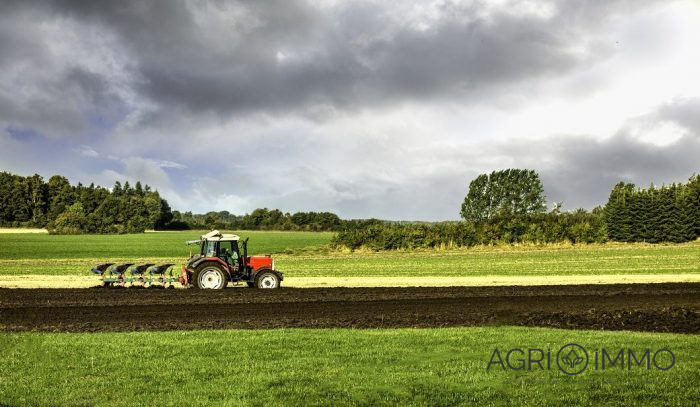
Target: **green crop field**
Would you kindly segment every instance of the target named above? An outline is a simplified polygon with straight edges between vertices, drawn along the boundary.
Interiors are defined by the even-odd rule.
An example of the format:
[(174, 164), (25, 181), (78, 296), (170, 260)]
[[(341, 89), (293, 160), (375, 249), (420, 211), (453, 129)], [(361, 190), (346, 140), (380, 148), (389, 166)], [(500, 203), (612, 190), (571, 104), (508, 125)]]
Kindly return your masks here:
[[(184, 263), (191, 251), (198, 252), (198, 246), (187, 246), (184, 241), (197, 239), (205, 231), (187, 231), (185, 232), (163, 232), (122, 235), (54, 235), (30, 233), (0, 233), (0, 275), (25, 274), (66, 274), (83, 275), (96, 263), (108, 261), (150, 261)], [(317, 232), (284, 232), (240, 231), (240, 237), (250, 237), (249, 254), (279, 254), (311, 250), (316, 251), (327, 246), (333, 233)]]
[[(274, 254), (278, 268), (288, 276), (299, 277), (404, 276), (499, 276), (654, 274), (677, 274), (700, 273), (700, 241), (675, 245), (619, 244), (563, 246), (498, 247), (461, 249), (344, 253), (327, 249), (332, 233), (294, 232), (254, 232), (239, 232), (241, 236), (250, 236), (251, 254)], [(184, 263), (191, 249), (197, 251), (197, 246), (187, 247), (183, 241), (196, 238), (203, 232), (191, 231), (121, 235), (60, 236), (41, 234), (0, 234), (0, 275), (85, 275), (94, 264), (105, 261), (156, 261)]]
[(393, 251), (370, 253), (344, 253), (306, 254), (280, 258), (279, 263), (291, 271), (290, 275), (313, 276), (335, 275), (340, 276), (481, 276), (504, 275), (570, 275), (696, 273), (700, 272), (700, 242), (682, 245), (668, 246), (634, 245), (597, 245), (559, 248), (551, 247), (462, 249), (448, 250), (430, 250), (409, 252)]
[[(483, 327), (478, 328), (404, 329), (391, 330), (311, 329), (150, 332), (146, 333), (54, 334), (42, 333), (0, 334), (0, 403), (16, 405), (200, 405), (208, 404), (245, 405), (532, 405), (689, 405), (700, 398), (700, 355), (700, 337), (693, 335), (617, 332), (573, 331), (535, 328)], [(572, 341), (590, 349), (631, 349), (639, 356), (647, 349), (669, 348), (675, 355), (676, 365), (666, 371), (632, 365), (632, 369), (616, 367), (598, 371), (590, 367), (578, 376), (567, 376), (557, 370), (541, 370), (535, 365), (532, 371), (504, 371), (498, 366), (485, 370), (494, 348), (505, 351), (514, 347), (555, 349)], [(660, 366), (669, 366), (671, 357), (664, 353), (658, 360)]]
[[(187, 258), (190, 249), (196, 250), (197, 246), (187, 246), (184, 241), (196, 239), (207, 231), (186, 231), (182, 232), (161, 232), (120, 235), (54, 235), (30, 233), (0, 233), (0, 259), (59, 259), (117, 257), (160, 257)], [(285, 232), (241, 231), (237, 232), (242, 238), (250, 237), (249, 247), (252, 254), (277, 253), (310, 247), (315, 248), (328, 245), (333, 233), (321, 232)]]

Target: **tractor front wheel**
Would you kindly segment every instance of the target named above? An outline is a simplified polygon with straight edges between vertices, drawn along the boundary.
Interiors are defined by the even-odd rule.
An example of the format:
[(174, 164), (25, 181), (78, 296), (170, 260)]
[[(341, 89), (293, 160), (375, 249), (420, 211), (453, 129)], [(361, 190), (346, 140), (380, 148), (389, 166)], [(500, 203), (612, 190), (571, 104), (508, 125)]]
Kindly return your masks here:
[(263, 271), (256, 276), (255, 280), (255, 284), (256, 288), (267, 289), (272, 289), (279, 288), (280, 282), (278, 275), (271, 271)]
[(209, 265), (205, 265), (195, 270), (193, 281), (195, 286), (200, 289), (221, 289), (225, 288), (228, 282), (227, 275), (220, 267)]

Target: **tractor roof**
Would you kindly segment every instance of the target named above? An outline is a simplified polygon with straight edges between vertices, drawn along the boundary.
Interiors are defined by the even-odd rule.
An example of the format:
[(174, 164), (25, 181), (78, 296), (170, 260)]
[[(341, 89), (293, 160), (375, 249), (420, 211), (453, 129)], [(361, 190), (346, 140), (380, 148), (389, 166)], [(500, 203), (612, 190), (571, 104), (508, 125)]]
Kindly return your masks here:
[(222, 234), (217, 229), (206, 234), (201, 236), (201, 240), (216, 241), (236, 241), (240, 240), (240, 236), (233, 234)]

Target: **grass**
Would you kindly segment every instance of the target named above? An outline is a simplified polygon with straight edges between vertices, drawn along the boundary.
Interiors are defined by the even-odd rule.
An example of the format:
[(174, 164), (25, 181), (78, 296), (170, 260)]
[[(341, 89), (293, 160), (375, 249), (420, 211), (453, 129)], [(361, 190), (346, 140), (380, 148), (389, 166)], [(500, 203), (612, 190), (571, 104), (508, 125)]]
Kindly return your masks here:
[[(58, 334), (46, 333), (0, 334), (0, 403), (15, 405), (197, 405), (209, 404), (246, 405), (550, 405), (690, 405), (699, 398), (700, 364), (700, 337), (689, 335), (619, 332), (575, 331), (536, 328), (484, 327), (463, 328), (376, 330), (336, 329), (332, 330), (294, 329), (254, 331), (243, 330), (143, 333)], [(514, 347), (554, 349), (574, 341), (589, 349), (604, 347), (609, 350), (630, 347), (638, 356), (646, 349), (668, 348), (675, 354), (676, 365), (667, 371), (645, 368), (594, 370), (590, 368), (578, 376), (567, 376), (556, 370), (502, 371), (498, 365), (487, 372), (486, 367), (494, 348), (505, 351)]]
[[(332, 233), (294, 232), (255, 232), (237, 232), (242, 236), (250, 236), (250, 247), (253, 254), (269, 253), (275, 255), (277, 268), (285, 272), (288, 277), (433, 277), (536, 276), (558, 276), (639, 275), (652, 274), (661, 275), (700, 274), (700, 241), (676, 245), (624, 244), (561, 246), (494, 247), (462, 249), (346, 253), (327, 249)], [(94, 264), (104, 261), (168, 262), (183, 263), (191, 250), (183, 242), (198, 237), (202, 232), (191, 231), (121, 235), (56, 236), (37, 234), (0, 234), (0, 276), (23, 275), (85, 275)]]
[(616, 274), (671, 274), (700, 272), (700, 243), (694, 242), (683, 245), (647, 245), (621, 244), (558, 247), (492, 248), (421, 251), (406, 252), (398, 251), (355, 253), (306, 254), (288, 258), (279, 258), (280, 269), (284, 266), (295, 276), (399, 276), (483, 276), (506, 275), (531, 276), (544, 275), (593, 275)]
[[(0, 234), (0, 275), (55, 274), (67, 274), (82, 275), (97, 263), (107, 261), (118, 262), (122, 261), (183, 263), (189, 257), (190, 251), (195, 252), (199, 250), (198, 246), (187, 246), (184, 241), (197, 239), (204, 231), (188, 231), (186, 232), (164, 232), (122, 235), (82, 235)], [(332, 237), (332, 233), (239, 231), (241, 238), (250, 237), (249, 254), (269, 254), (315, 250), (326, 246)]]
[[(162, 232), (121, 235), (59, 235), (37, 234), (0, 234), (0, 259), (62, 259), (116, 257), (157, 257), (161, 258), (176, 257), (187, 257), (191, 249), (196, 250), (197, 246), (187, 246), (184, 241), (197, 239), (204, 231), (187, 231), (185, 232)], [(242, 238), (250, 237), (249, 249), (252, 254), (276, 253), (280, 252), (327, 245), (333, 233), (294, 232), (237, 231)]]

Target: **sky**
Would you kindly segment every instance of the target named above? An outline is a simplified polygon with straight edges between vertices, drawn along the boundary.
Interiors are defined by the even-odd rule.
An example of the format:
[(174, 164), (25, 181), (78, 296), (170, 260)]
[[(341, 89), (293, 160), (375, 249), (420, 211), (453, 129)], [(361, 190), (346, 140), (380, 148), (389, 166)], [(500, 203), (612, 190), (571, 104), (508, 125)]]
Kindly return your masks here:
[(87, 1), (0, 1), (0, 170), (26, 175), (66, 175), (70, 181), (111, 186), (117, 181), (142, 181), (159, 190), (174, 209), (201, 213), (215, 209), (242, 214), (261, 206), (286, 211), (332, 211), (343, 217), (433, 221), (456, 219), (470, 181), (480, 174), (506, 168), (530, 168), (540, 173), (548, 203), (563, 202), (564, 210), (604, 205), (613, 185), (622, 180), (642, 187), (685, 181), (700, 170), (700, 4), (697, 0), (427, 1)]

